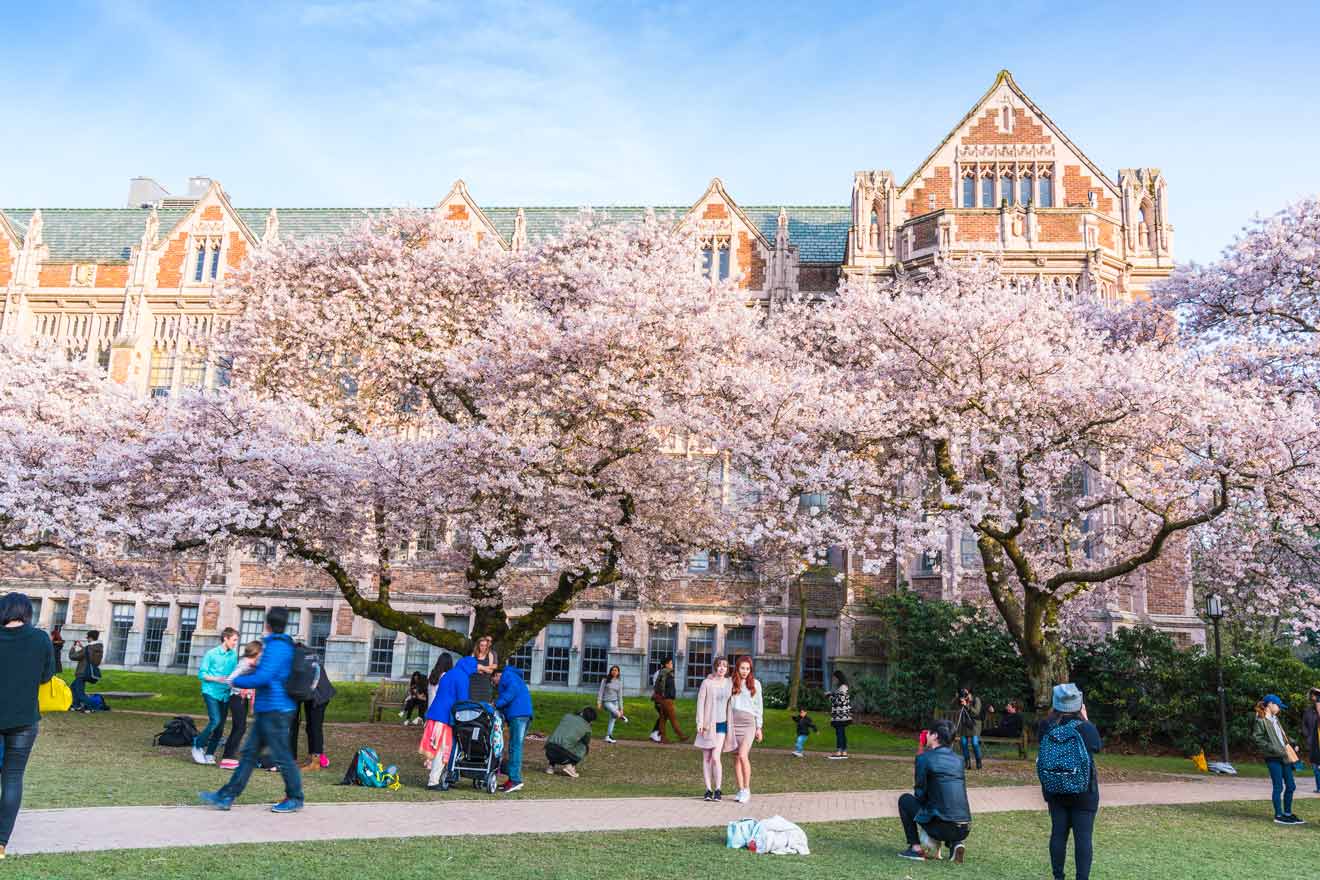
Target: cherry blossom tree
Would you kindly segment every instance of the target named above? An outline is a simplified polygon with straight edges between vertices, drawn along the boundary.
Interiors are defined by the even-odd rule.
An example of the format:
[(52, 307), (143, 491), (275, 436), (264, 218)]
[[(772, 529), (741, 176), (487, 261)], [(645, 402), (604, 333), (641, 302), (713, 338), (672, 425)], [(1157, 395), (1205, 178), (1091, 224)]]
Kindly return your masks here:
[[(233, 360), (234, 387), (223, 394), (190, 395), (156, 408), (142, 442), (110, 463), (127, 487), (109, 516), (134, 541), (164, 553), (269, 541), (288, 564), (304, 564), (339, 590), (357, 614), (432, 644), (463, 651), (468, 640), (394, 604), (404, 568), (431, 567), (467, 596), (476, 613), (474, 632), (491, 634), (505, 657), (590, 590), (611, 590), (626, 579), (645, 593), (694, 549), (729, 545), (729, 527), (698, 456), (673, 455), (673, 440), (700, 432), (707, 421), (696, 390), (756, 326), (757, 315), (733, 287), (701, 276), (693, 240), (667, 223), (611, 224), (598, 218), (572, 223), (556, 238), (512, 254), (453, 233), (430, 212), (400, 212), (364, 223), (339, 237), (273, 246), (258, 253), (219, 305), (231, 322), (213, 348)], [(432, 558), (419, 562), (400, 550), (421, 532), (450, 536)], [(529, 558), (542, 576), (514, 563)]]
[(1239, 496), (1254, 493), (1287, 468), (1288, 455), (1310, 455), (1311, 409), (1290, 404), (1214, 361), (1142, 335), (1116, 336), (1100, 309), (1066, 300), (1051, 288), (1000, 277), (993, 266), (943, 266), (930, 275), (844, 286), (830, 303), (786, 304), (771, 326), (789, 357), (812, 368), (831, 395), (830, 407), (813, 406), (808, 395), (791, 400), (802, 420), (789, 417), (756, 448), (740, 449), (768, 480), (763, 493), (784, 500), (806, 482), (830, 494), (829, 528), (873, 558), (943, 549), (966, 534), (975, 540), (984, 585), (1027, 665), (1038, 705), (1045, 705), (1051, 684), (1068, 676), (1062, 634), (1068, 616), (1098, 591), (1133, 575), (1175, 549), (1187, 530), (1218, 518)]
[[(1288, 398), (1320, 396), (1320, 199), (1311, 197), (1249, 225), (1213, 264), (1183, 266), (1157, 289), (1155, 307), (1176, 312), (1189, 343), (1198, 346), (1206, 356), (1230, 361), (1242, 374), (1260, 378)], [(1320, 523), (1315, 512), (1320, 504), (1320, 485), (1309, 462), (1300, 461), (1287, 472), (1287, 480), (1265, 495), (1239, 501), (1222, 521), (1200, 528), (1194, 544), (1198, 589), (1222, 593), (1231, 621), (1271, 638), (1298, 641), (1303, 634), (1320, 632)]]

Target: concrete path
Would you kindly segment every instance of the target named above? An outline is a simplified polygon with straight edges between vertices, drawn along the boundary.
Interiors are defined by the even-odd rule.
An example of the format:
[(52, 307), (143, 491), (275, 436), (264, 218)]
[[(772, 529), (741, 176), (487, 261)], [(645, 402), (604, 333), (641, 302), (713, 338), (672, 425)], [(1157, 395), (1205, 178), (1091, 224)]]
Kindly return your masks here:
[[(519, 799), (515, 798), (378, 804), (310, 804), (301, 813), (285, 816), (271, 815), (268, 805), (241, 805), (226, 813), (200, 807), (115, 807), (24, 811), (20, 816), (8, 851), (17, 854), (314, 840), (560, 832), (720, 826), (737, 817), (781, 815), (800, 823), (895, 817), (899, 791), (862, 791), (756, 795), (746, 806), (728, 799), (717, 805), (690, 798)], [(1267, 799), (1269, 780), (1209, 780), (1105, 785), (1101, 800), (1105, 807)], [(1037, 786), (977, 788), (969, 791), (973, 813), (1044, 809)]]

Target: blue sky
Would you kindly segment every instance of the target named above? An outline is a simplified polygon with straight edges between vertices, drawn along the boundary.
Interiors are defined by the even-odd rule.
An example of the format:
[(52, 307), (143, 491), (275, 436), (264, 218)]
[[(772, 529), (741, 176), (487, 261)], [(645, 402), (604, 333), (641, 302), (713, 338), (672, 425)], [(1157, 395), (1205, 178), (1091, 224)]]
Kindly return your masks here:
[(1093, 3), (1077, 13), (1058, 3), (740, 3), (582, 4), (337, 0), (309, 3), (24, 2), (0, 0), (0, 116), (9, 123), (0, 204), (8, 206), (119, 206), (131, 175), (152, 176), (177, 193), (191, 174), (216, 177), (240, 206), (432, 205), (459, 176), (483, 205), (684, 204), (695, 200), (713, 175), (743, 204), (846, 204), (854, 170), (887, 167), (904, 179), (1006, 67), (1029, 95), (1111, 177), (1122, 167), (1157, 165), (1167, 174), (1179, 258), (1212, 259), (1250, 217), (1320, 189), (1313, 153), (1320, 142), (1320, 62), (1315, 61), (1320, 4), (1283, 2), (1255, 8), (1236, 3)]

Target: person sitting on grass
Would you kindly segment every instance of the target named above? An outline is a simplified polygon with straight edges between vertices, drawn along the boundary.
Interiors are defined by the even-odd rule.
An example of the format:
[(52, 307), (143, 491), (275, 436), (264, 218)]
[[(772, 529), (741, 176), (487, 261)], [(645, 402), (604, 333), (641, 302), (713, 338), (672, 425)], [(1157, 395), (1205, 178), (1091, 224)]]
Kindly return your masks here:
[[(1017, 738), (1021, 736), (1023, 729), (1023, 717), (1015, 700), (1011, 700), (1005, 704), (1003, 717), (995, 727), (982, 729), (982, 737)], [(994, 706), (988, 706), (987, 715), (996, 713)]]
[(591, 735), (591, 725), (596, 719), (597, 715), (595, 709), (589, 706), (574, 714), (568, 714), (564, 716), (546, 742), (545, 751), (548, 764), (546, 773), (553, 776), (557, 767), (562, 767), (565, 775), (576, 779), (579, 775), (576, 768), (588, 754)]
[(940, 859), (942, 845), (951, 847), (950, 857), (953, 862), (962, 863), (965, 853), (965, 841), (970, 831), (971, 814), (966, 791), (964, 763), (952, 751), (950, 746), (955, 736), (953, 726), (948, 720), (939, 720), (928, 733), (928, 748), (916, 757), (914, 792), (900, 796), (898, 807), (908, 846), (897, 855), (903, 858), (919, 861)]
[(793, 755), (799, 758), (804, 757), (804, 750), (807, 739), (810, 733), (819, 730), (807, 713), (807, 709), (799, 708), (795, 719), (796, 727), (796, 737)]

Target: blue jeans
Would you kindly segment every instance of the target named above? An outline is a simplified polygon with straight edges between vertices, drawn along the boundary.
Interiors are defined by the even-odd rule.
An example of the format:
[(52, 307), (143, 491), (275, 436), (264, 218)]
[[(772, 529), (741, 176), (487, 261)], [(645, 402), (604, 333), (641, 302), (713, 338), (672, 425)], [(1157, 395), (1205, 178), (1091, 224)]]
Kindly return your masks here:
[(77, 709), (87, 704), (86, 686), (87, 681), (80, 677), (75, 677), (72, 684), (71, 688), (73, 700), (72, 699), (71, 709)]
[(808, 738), (806, 734), (801, 734), (796, 737), (794, 751), (799, 752), (803, 752), (807, 738)]
[(1272, 782), (1272, 799), (1275, 815), (1278, 816), (1291, 814), (1295, 785), (1293, 766), (1285, 761), (1275, 758), (1270, 758), (1265, 760)]
[(606, 701), (601, 704), (606, 710), (609, 716), (607, 726), (606, 737), (612, 737), (617, 720), (622, 714), (621, 704), (613, 701)]
[(203, 697), (208, 716), (208, 724), (194, 739), (192, 744), (194, 748), (202, 748), (205, 754), (212, 754), (216, 751), (223, 733), (225, 720), (229, 709), (228, 699), (218, 700), (203, 693)]
[(982, 754), (980, 736), (974, 736), (970, 737), (964, 736), (961, 739), (961, 748), (965, 763), (970, 761), (971, 757), (969, 753), (969, 739), (978, 765), (982, 762)]
[(249, 781), (264, 748), (268, 754), (268, 759), (278, 767), (284, 782), (286, 799), (302, 803), (304, 798), (300, 771), (293, 761), (290, 750), (290, 730), (293, 712), (258, 712), (255, 716), (251, 732), (246, 738), (239, 764), (230, 779), (216, 794), (222, 798), (232, 801), (242, 793)]
[(507, 718), (506, 744), (507, 752), (507, 773), (509, 780), (515, 783), (522, 783), (522, 763), (524, 738), (531, 718), (526, 717)]
[(1316, 788), (1316, 792), (1320, 792), (1320, 764), (1313, 764), (1312, 769), (1315, 780)]
[(0, 846), (7, 846), (21, 805), (25, 769), (38, 733), (38, 724), (0, 730), (0, 739), (4, 746), (4, 758), (3, 769), (0, 773)]

